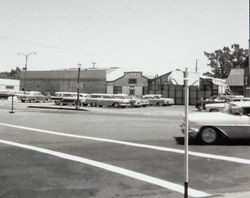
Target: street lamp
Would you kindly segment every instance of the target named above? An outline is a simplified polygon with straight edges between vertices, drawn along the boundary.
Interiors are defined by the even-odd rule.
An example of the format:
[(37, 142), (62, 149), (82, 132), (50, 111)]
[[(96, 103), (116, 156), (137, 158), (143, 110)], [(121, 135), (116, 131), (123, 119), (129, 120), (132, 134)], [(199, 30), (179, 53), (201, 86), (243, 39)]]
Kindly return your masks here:
[(31, 52), (27, 54), (21, 52), (16, 55), (24, 55), (25, 57), (25, 67), (23, 69), (25, 70), (24, 83), (24, 87), (23, 88), (25, 94), (26, 88), (26, 77), (27, 69), (28, 57), (33, 54), (36, 55), (36, 52)]
[(77, 87), (77, 97), (75, 109), (78, 109), (79, 105), (79, 98), (80, 84), (80, 75), (81, 67), (81, 63), (76, 64), (78, 65), (78, 72)]

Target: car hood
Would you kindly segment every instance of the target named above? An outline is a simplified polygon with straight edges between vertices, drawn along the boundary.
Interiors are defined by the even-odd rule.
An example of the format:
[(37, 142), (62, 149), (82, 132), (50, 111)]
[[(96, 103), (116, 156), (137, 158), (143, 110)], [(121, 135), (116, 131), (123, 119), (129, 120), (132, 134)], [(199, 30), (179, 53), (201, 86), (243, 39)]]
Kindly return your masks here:
[(219, 112), (196, 112), (198, 113), (193, 113), (189, 114), (189, 122), (194, 124), (201, 125), (222, 125), (228, 123), (233, 123), (235, 120), (235, 116), (227, 113)]

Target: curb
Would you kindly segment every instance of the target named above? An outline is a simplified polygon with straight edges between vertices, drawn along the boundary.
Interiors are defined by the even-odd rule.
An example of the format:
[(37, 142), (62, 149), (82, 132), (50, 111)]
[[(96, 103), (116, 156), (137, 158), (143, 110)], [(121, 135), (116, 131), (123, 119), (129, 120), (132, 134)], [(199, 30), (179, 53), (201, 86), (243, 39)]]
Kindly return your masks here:
[(87, 111), (89, 110), (79, 108), (77, 109), (73, 108), (59, 107), (55, 107), (41, 106), (27, 106), (28, 108), (32, 108), (47, 109), (51, 109), (60, 110), (64, 110), (79, 111)]

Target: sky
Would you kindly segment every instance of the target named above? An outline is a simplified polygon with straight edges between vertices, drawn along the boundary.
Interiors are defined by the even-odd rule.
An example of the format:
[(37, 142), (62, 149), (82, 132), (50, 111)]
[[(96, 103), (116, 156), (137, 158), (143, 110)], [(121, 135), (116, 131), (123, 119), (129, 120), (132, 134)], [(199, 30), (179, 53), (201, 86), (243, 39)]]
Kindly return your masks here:
[(248, 48), (248, 0), (0, 0), (0, 71), (9, 71), (16, 67), (24, 68), (25, 56), (16, 54), (21, 52), (27, 54), (31, 52), (37, 52), (28, 57), (28, 70), (48, 70), (74, 68), (81, 62), (83, 68), (89, 68), (94, 61), (97, 67), (105, 68), (114, 67), (126, 68), (131, 71), (141, 71), (149, 75), (163, 74), (178, 68), (183, 69), (187, 66), (190, 72), (195, 70), (196, 58), (198, 62), (198, 68), (201, 72), (209, 70), (207, 59), (204, 55), (204, 51), (212, 52), (217, 49), (236, 43), (244, 48)]

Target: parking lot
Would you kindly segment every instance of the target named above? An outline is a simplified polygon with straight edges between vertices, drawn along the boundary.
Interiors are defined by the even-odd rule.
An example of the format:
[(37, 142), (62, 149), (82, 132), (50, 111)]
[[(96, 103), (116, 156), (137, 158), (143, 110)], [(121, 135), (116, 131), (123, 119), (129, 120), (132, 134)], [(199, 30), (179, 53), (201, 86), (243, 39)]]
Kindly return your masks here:
[[(80, 107), (88, 111), (78, 111), (63, 109), (51, 109), (55, 107), (52, 103), (21, 103), (16, 101), (14, 105), (15, 114), (9, 113), (10, 107), (10, 102), (6, 100), (0, 100), (0, 169), (0, 197), (16, 197), (20, 198), (42, 197), (46, 198), (65, 197), (96, 197), (101, 198), (124, 197), (135, 198), (139, 197), (156, 198), (176, 198), (183, 197), (184, 167), (184, 139), (179, 126), (183, 119), (184, 106), (133, 108), (126, 108), (122, 109), (108, 108)], [(238, 140), (236, 141), (226, 141), (217, 145), (207, 146), (195, 141), (190, 141), (190, 161), (189, 168), (190, 174), (189, 193), (190, 197), (249, 197), (250, 175), (250, 140)], [(190, 112), (195, 111), (194, 107), (190, 107)]]

